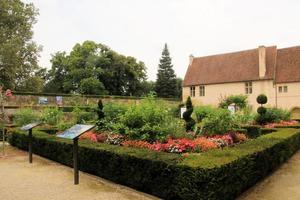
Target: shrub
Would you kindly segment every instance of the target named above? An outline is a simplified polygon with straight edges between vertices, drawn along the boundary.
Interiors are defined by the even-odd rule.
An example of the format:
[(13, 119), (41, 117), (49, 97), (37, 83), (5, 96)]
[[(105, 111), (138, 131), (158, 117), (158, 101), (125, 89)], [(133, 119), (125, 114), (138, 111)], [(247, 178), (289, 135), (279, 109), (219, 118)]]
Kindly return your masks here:
[(283, 109), (277, 108), (268, 108), (265, 114), (261, 115), (260, 114), (256, 116), (256, 122), (259, 124), (263, 124), (272, 123), (276, 122), (276, 123), (281, 121), (286, 121), (290, 120), (291, 114), (289, 111)]
[(246, 135), (250, 138), (255, 138), (260, 136), (261, 134), (261, 127), (256, 125), (246, 125), (248, 126), (243, 126), (242, 128), (247, 130)]
[(242, 110), (238, 111), (233, 115), (235, 126), (239, 127), (243, 125), (252, 124), (255, 120), (255, 115), (251, 112), (251, 108), (247, 107)]
[(263, 94), (261, 94), (257, 97), (256, 101), (257, 99), (257, 103), (262, 104), (266, 104), (268, 99), (267, 100), (267, 96)]
[(267, 109), (265, 107), (261, 106), (259, 108), (258, 106), (257, 112), (258, 114), (263, 115), (267, 112)]
[(150, 148), (151, 144), (145, 141), (129, 140), (122, 142), (121, 145), (127, 147), (142, 148)]
[[(229, 200), (234, 199), (240, 194), (247, 189), (269, 174), (289, 158), (300, 148), (300, 134), (299, 130), (293, 129), (281, 129), (277, 132), (262, 136), (254, 140), (249, 140), (243, 143), (230, 148), (219, 149), (215, 149), (198, 154), (182, 155), (151, 151), (146, 149), (127, 148), (100, 143), (95, 143), (85, 140), (79, 142), (79, 169), (84, 172), (90, 173), (99, 176), (117, 183), (122, 184), (167, 200), (175, 199), (179, 200), (194, 199), (216, 199)], [(72, 141), (58, 138), (40, 132), (34, 131), (33, 138), (33, 152), (36, 154), (72, 167)], [(9, 140), (10, 144), (19, 148), (26, 150), (28, 149), (28, 138), (26, 134), (15, 131), (10, 135)]]
[(203, 121), (203, 128), (202, 133), (209, 135), (218, 134), (224, 134), (229, 131), (233, 129), (234, 125), (234, 120), (229, 110), (225, 109), (218, 109), (214, 112), (209, 114)]
[(193, 107), (190, 95), (187, 99), (186, 104), (186, 110), (183, 114), (183, 117), (186, 123), (186, 131), (188, 131), (192, 130), (195, 124), (195, 121), (191, 116), (193, 112)]
[(29, 123), (33, 122), (40, 121), (40, 117), (38, 112), (35, 111), (30, 108), (22, 108), (16, 112), (14, 116), (13, 121), (17, 126), (22, 126)]
[(196, 118), (197, 122), (201, 122), (203, 119), (216, 110), (216, 108), (214, 108), (211, 106), (199, 106), (195, 108), (194, 111)]
[(123, 114), (128, 110), (128, 106), (123, 104), (111, 103), (106, 103), (103, 109), (105, 117), (105, 121), (115, 123), (119, 122), (120, 119)]
[(199, 137), (194, 140), (195, 148), (195, 152), (206, 151), (211, 149), (215, 149), (219, 147), (212, 141), (204, 137)]
[(73, 115), (75, 119), (75, 123), (84, 124), (88, 122), (96, 120), (96, 114), (93, 112), (88, 112), (79, 108), (80, 107), (75, 107), (72, 112)]
[(242, 109), (246, 107), (247, 107), (248, 104), (247, 97), (246, 95), (231, 95), (227, 97), (220, 101), (222, 102), (219, 103), (219, 107), (222, 108), (227, 109), (228, 106), (232, 104), (234, 104), (240, 108)]
[(56, 107), (54, 108), (45, 108), (42, 112), (41, 119), (42, 117), (43, 122), (44, 122), (50, 125), (56, 125), (60, 123), (63, 117), (63, 112)]

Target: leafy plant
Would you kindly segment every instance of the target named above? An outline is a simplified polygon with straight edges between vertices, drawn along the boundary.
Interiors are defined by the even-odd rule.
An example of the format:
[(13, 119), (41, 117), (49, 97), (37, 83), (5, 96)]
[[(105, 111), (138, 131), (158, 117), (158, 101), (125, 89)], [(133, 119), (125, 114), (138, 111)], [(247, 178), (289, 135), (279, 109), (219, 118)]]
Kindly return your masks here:
[(283, 109), (277, 108), (268, 108), (264, 114), (258, 114), (256, 117), (256, 122), (260, 124), (272, 123), (276, 122), (276, 123), (281, 121), (289, 121), (291, 116), (291, 112), (288, 111)]
[(40, 116), (39, 113), (30, 108), (22, 108), (16, 112), (14, 116), (13, 121), (17, 126), (22, 126), (29, 123), (38, 121), (40, 120)]
[(257, 103), (262, 104), (266, 104), (268, 100), (267, 96), (265, 94), (261, 94), (257, 97), (256, 101), (257, 99)]
[(217, 109), (212, 107), (212, 106), (199, 106), (195, 108), (194, 111), (197, 121), (198, 122), (200, 122), (211, 113), (215, 111)]
[(234, 126), (234, 120), (229, 110), (225, 109), (217, 109), (216, 111), (209, 114), (203, 121), (202, 133), (209, 135), (220, 134), (224, 134), (230, 130), (232, 130)]
[(222, 108), (227, 109), (228, 106), (232, 104), (234, 104), (240, 108), (242, 109), (246, 107), (247, 107), (248, 104), (247, 97), (246, 95), (231, 95), (221, 100), (220, 104), (219, 102), (219, 107)]
[(63, 116), (63, 112), (56, 107), (54, 108), (45, 108), (42, 112), (42, 116), (41, 114), (42, 121), (50, 125), (55, 125), (59, 124), (62, 120)]
[(94, 112), (88, 112), (79, 108), (80, 107), (75, 107), (72, 112), (73, 115), (75, 119), (75, 123), (83, 124), (96, 119), (96, 116)]

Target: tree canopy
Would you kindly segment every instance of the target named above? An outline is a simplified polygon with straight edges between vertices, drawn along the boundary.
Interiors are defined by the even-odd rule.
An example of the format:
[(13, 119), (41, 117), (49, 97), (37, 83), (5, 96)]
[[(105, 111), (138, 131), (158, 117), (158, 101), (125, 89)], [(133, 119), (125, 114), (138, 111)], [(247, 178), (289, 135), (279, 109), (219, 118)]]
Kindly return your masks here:
[(92, 41), (86, 41), (81, 44), (76, 44), (73, 48), (69, 55), (65, 52), (58, 52), (53, 55), (51, 60), (52, 66), (47, 76), (48, 82), (46, 85), (45, 90), (49, 92), (63, 92), (67, 93), (71, 92), (75, 93), (94, 94), (128, 95), (138, 95), (143, 89), (143, 83), (146, 78), (146, 68), (143, 62), (139, 62), (133, 57), (121, 55), (102, 44), (98, 44)]
[(9, 88), (15, 90), (27, 88), (34, 82), (42, 87), (43, 83), (43, 80), (38, 78), (28, 78), (35, 75), (35, 74), (40, 68), (38, 65), (38, 58), (41, 48), (32, 39), (33, 33), (32, 28), (36, 21), (36, 17), (38, 13), (33, 4), (26, 4), (18, 0), (1, 0), (0, 3), (0, 85), (4, 85), (4, 88)]

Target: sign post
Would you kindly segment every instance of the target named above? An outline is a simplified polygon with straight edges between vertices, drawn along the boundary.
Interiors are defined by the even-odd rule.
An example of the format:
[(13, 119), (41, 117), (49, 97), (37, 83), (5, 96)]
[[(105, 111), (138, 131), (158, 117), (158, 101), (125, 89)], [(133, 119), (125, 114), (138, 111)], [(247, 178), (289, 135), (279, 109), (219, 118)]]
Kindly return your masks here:
[(92, 129), (96, 126), (94, 125), (89, 125), (77, 124), (68, 129), (64, 132), (56, 136), (58, 137), (68, 139), (72, 139), (73, 141), (73, 160), (74, 178), (74, 183), (75, 185), (79, 184), (79, 176), (78, 157), (78, 140), (79, 136)]
[(21, 130), (26, 131), (28, 130), (29, 131), (28, 138), (28, 145), (29, 159), (29, 163), (32, 163), (32, 129), (37, 126), (41, 124), (41, 122), (33, 122), (35, 123), (31, 123), (26, 125), (22, 127), (21, 126)]

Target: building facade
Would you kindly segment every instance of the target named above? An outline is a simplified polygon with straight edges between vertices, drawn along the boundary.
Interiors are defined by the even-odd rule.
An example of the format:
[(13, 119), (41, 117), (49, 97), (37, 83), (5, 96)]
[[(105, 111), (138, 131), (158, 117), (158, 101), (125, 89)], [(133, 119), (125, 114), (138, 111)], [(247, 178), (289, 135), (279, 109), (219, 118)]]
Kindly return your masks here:
[(194, 104), (199, 105), (210, 105), (217, 106), (222, 99), (230, 95), (244, 94), (248, 96), (248, 100), (251, 107), (255, 109), (259, 106), (256, 101), (256, 97), (260, 94), (265, 94), (268, 98), (267, 106), (274, 107), (278, 107), (291, 110), (296, 109), (300, 107), (300, 46), (280, 49), (275, 46), (267, 47), (261, 46), (254, 49), (231, 53), (202, 57), (196, 57), (190, 56), (190, 61), (183, 83), (183, 101), (190, 95)]

